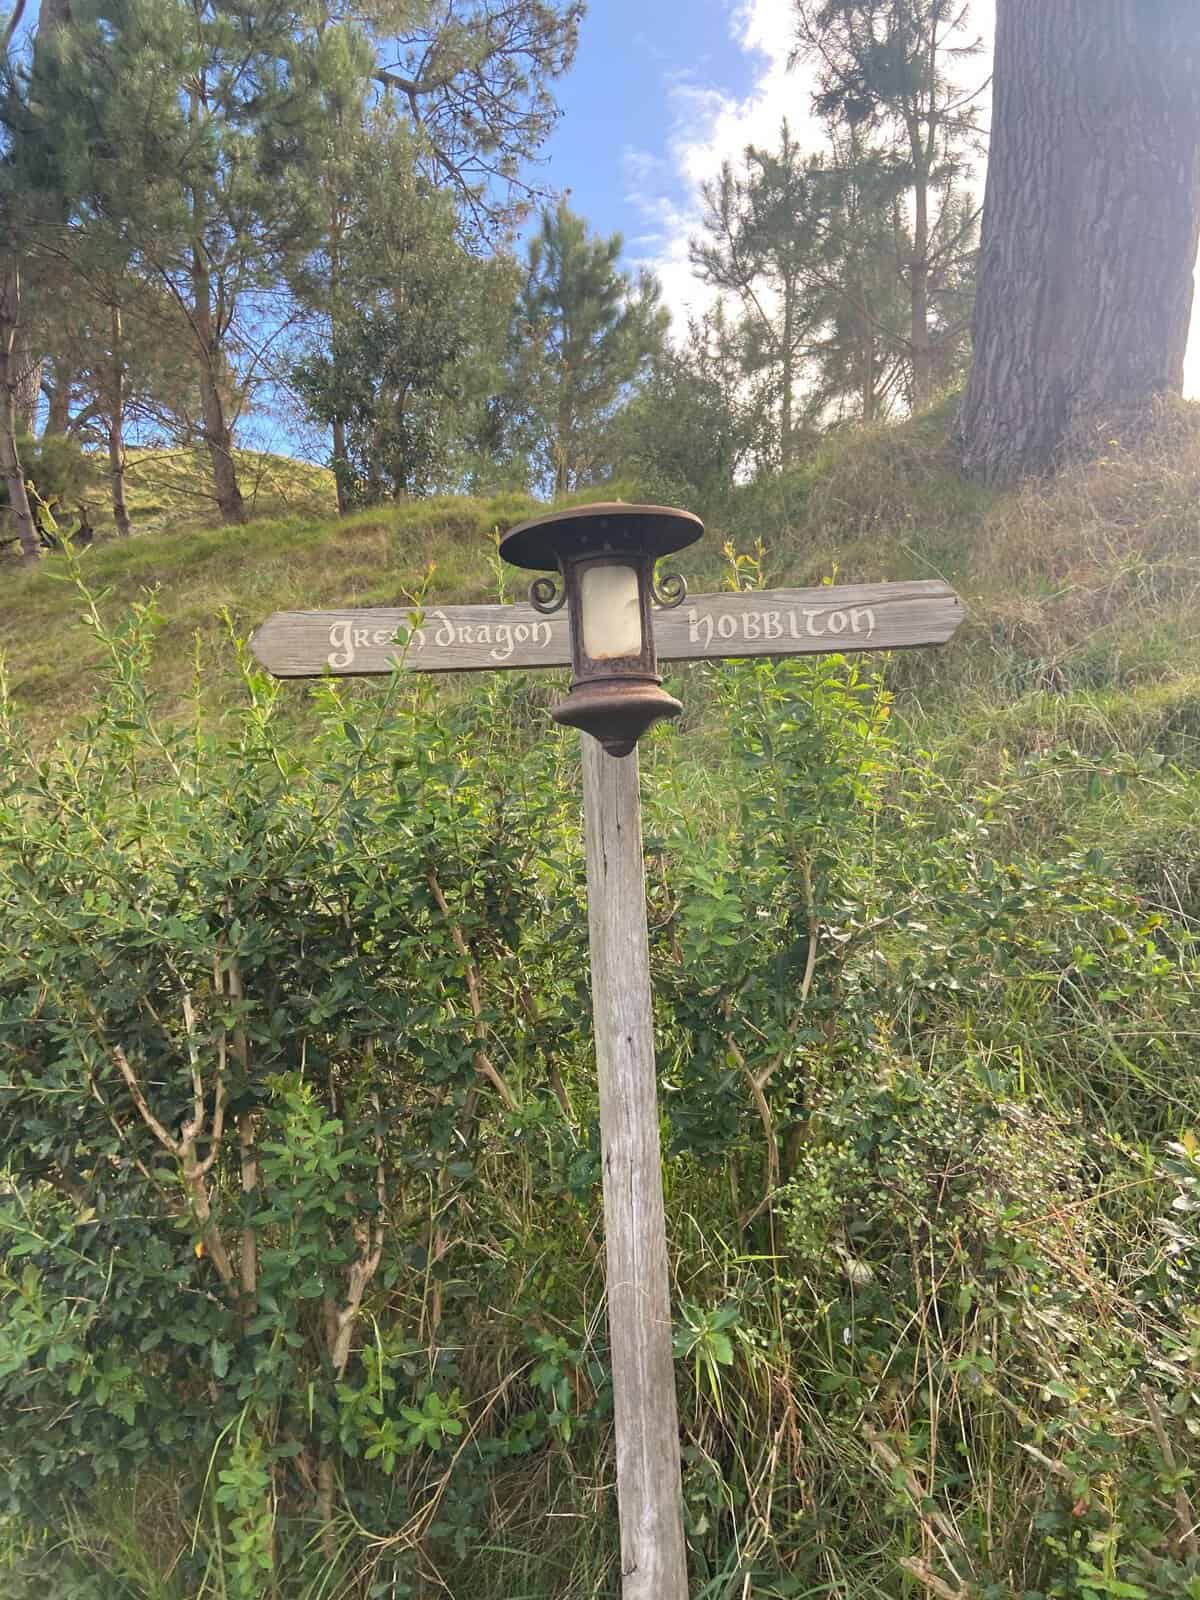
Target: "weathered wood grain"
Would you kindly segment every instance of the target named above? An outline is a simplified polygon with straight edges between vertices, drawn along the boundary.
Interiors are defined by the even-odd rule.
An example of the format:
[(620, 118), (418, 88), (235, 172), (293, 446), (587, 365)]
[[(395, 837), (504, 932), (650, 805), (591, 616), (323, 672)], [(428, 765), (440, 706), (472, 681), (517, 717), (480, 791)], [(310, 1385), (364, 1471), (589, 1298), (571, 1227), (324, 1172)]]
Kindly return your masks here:
[(686, 1554), (683, 1528), (679, 1430), (675, 1389), (652, 1017), (637, 754), (618, 759), (608, 755), (594, 738), (583, 736), (582, 747), (589, 917), (607, 1257), (607, 1302), (612, 1364), (623, 1600), (687, 1600)]
[[(543, 616), (527, 604), (504, 606), (429, 606), (421, 614), (402, 608), (275, 613), (253, 635), (250, 648), (267, 671), (280, 678), (334, 675), (386, 675), (398, 664), (409, 671), (444, 672), (550, 668), (570, 664), (567, 615)], [(959, 596), (940, 580), (689, 596), (678, 609), (655, 612), (655, 638), (660, 661), (790, 655), (834, 651), (890, 650), (945, 643), (966, 614)]]

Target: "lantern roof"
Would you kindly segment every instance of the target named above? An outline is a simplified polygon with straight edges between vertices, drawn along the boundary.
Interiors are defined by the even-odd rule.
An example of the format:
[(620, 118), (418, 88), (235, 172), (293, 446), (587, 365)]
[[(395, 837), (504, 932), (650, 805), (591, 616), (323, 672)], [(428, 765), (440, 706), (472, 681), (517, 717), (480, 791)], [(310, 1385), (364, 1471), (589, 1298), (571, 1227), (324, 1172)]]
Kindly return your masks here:
[(650, 505), (636, 505), (618, 501), (591, 504), (552, 513), (520, 523), (501, 539), (499, 549), (504, 560), (519, 567), (537, 571), (557, 571), (564, 560), (595, 554), (644, 552), (658, 558), (693, 544), (704, 534), (704, 524), (698, 516), (680, 509)]

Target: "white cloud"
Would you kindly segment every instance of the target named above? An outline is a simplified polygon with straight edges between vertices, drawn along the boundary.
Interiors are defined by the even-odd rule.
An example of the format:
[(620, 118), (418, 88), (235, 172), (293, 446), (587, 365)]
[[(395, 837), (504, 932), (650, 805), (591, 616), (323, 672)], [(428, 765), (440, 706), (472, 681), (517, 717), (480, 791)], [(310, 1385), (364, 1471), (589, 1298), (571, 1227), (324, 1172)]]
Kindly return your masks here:
[[(644, 220), (644, 231), (628, 240), (633, 253), (659, 275), (666, 302), (678, 322), (712, 302), (712, 292), (693, 275), (688, 258), (688, 239), (701, 231), (702, 184), (718, 175), (723, 161), (737, 162), (747, 144), (774, 145), (785, 116), (803, 146), (814, 148), (824, 142), (821, 127), (811, 114), (812, 77), (802, 69), (787, 70), (794, 39), (794, 0), (745, 0), (731, 13), (730, 34), (737, 49), (754, 60), (756, 75), (752, 89), (742, 99), (690, 73), (666, 73), (665, 87), (673, 118), (665, 157), (627, 148), (625, 154), (626, 194)], [(1200, 398), (1200, 272), (1197, 268), (1197, 299), (1184, 392)], [(995, 0), (974, 0), (973, 23), (989, 48), (994, 35)]]

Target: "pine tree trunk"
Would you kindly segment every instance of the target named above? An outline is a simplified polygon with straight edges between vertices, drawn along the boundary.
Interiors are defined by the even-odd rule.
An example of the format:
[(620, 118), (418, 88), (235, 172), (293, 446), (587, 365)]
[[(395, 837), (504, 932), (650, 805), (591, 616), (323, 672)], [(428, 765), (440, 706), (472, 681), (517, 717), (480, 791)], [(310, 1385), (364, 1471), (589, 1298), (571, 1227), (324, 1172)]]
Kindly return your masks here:
[(16, 441), (19, 375), (14, 357), (14, 348), (20, 313), (21, 283), (19, 265), (12, 258), (0, 263), (0, 474), (6, 483), (10, 510), (20, 545), (23, 561), (28, 564), (38, 562), (41, 548), (30, 505)]
[(244, 501), (238, 481), (233, 450), (232, 433), (226, 417), (220, 384), (213, 369), (218, 360), (211, 350), (198, 364), (204, 423), (204, 436), (212, 467), (214, 491), (222, 522), (231, 525), (244, 524), (247, 519)]
[(39, 10), (39, 21), (38, 40), (43, 41), (54, 36), (67, 22), (70, 16), (70, 0), (42, 0)]
[(111, 504), (117, 533), (122, 537), (130, 535), (131, 527), (125, 493), (125, 471), (126, 463), (122, 419), (117, 414), (110, 421), (108, 433), (108, 448), (110, 467)]
[(214, 491), (222, 523), (236, 525), (244, 524), (248, 517), (238, 481), (231, 429), (228, 420), (222, 386), (224, 360), (212, 313), (211, 296), (211, 278), (202, 243), (193, 247), (193, 323), (197, 353), (197, 371), (201, 395), (205, 441), (211, 460)]
[(875, 421), (877, 404), (874, 336), (872, 330), (864, 324), (862, 335), (861, 378), (861, 419), (866, 425)]
[(910, 336), (912, 372), (912, 403), (914, 411), (922, 409), (932, 399), (934, 390), (933, 365), (929, 325), (929, 181), (927, 172), (918, 171), (915, 186), (913, 255), (910, 273), (910, 291), (911, 303)]
[(1200, 5), (1188, 0), (998, 0), (993, 133), (985, 200), (972, 367), (959, 421), (964, 469), (982, 482), (1003, 483), (1051, 469), (1072, 449), (1136, 424), (1156, 395), (1181, 391), (1200, 227)]
[(70, 408), (72, 389), (70, 372), (60, 363), (56, 363), (53, 368), (53, 386), (49, 396), (46, 420), (43, 432), (45, 437), (60, 436), (66, 434), (70, 419)]
[(350, 510), (346, 479), (348, 464), (346, 453), (346, 430), (344, 421), (335, 420), (332, 425), (333, 463), (338, 515), (344, 515)]
[(551, 451), (554, 468), (553, 498), (557, 501), (570, 491), (571, 479), (570, 440), (571, 436), (570, 415), (565, 406), (560, 405), (558, 409), (556, 433), (552, 442)]
[[(329, 249), (330, 359), (336, 367), (341, 351), (339, 329), (342, 307), (341, 243), (343, 232), (343, 223), (339, 205), (334, 200), (330, 204)], [(344, 419), (335, 419), (332, 424), (333, 466), (338, 515), (345, 515), (350, 508), (349, 479), (346, 427)]]
[(112, 363), (108, 446), (110, 466), (111, 498), (117, 534), (126, 537), (130, 532), (130, 522), (125, 496), (125, 450), (123, 432), (125, 393), (125, 370), (123, 358), (122, 319), (120, 307), (114, 304), (110, 309), (111, 321)]
[(793, 287), (789, 281), (784, 289), (784, 313), (781, 372), (781, 394), (780, 455), (782, 467), (786, 468), (791, 464), (793, 451), (794, 354), (793, 347), (794, 332)]
[(15, 400), (16, 428), (18, 433), (33, 436), (39, 404), (43, 364), (41, 359), (35, 356), (29, 329), (21, 326), (16, 333), (13, 352), (13, 374), (16, 385)]
[[(16, 385), (13, 395), (14, 431), (31, 435), (34, 431), (40, 399), (43, 368), (42, 358), (35, 355), (29, 328), (16, 327), (13, 345), (9, 351), (7, 379)], [(34, 46), (35, 62), (39, 54), (53, 44), (58, 33), (69, 21), (70, 0), (41, 0)], [(36, 553), (32, 556), (26, 551), (25, 560), (37, 559)]]

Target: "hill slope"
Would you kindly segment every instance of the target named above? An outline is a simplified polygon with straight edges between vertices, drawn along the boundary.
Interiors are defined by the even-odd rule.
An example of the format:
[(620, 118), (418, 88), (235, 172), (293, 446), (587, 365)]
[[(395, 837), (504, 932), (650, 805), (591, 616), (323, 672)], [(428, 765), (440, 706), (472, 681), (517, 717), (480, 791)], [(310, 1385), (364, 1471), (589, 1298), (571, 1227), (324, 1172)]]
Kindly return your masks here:
[[(1094, 726), (1097, 716), (1132, 735), (1142, 705), (1154, 728), (1189, 702), (1200, 653), (1192, 618), (1200, 577), (1200, 406), (1167, 409), (1155, 441), (1134, 451), (1113, 440), (1096, 464), (1002, 497), (963, 484), (946, 441), (949, 415), (942, 410), (901, 426), (840, 436), (791, 475), (742, 490), (709, 526), (708, 538), (681, 563), (695, 589), (727, 584), (726, 540), (747, 554), (762, 540), (764, 578), (771, 584), (939, 576), (955, 584), (968, 602), (970, 620), (948, 652), (892, 660), (888, 681), (907, 695), (937, 683), (920, 715), (957, 724), (964, 702), (1006, 738), (1019, 738), (1021, 700), (1045, 691), (1056, 697), (1055, 723)], [(90, 587), (108, 593), (107, 611), (154, 591), (165, 620), (156, 679), (170, 703), (191, 686), (195, 633), (212, 640), (224, 633), (223, 612), (243, 636), (273, 610), (392, 603), (421, 591), (446, 600), (481, 601), (497, 593), (494, 538), (537, 508), (523, 497), (433, 499), (330, 519), (327, 483), (303, 467), (288, 484), (281, 461), (267, 458), (261, 476), (276, 487), (270, 513), (241, 528), (204, 528), (178, 507), (170, 531), (155, 526), (171, 506), (144, 507), (152, 529), (82, 552), (81, 569)], [(87, 703), (98, 657), (57, 557), (30, 574), (9, 563), (3, 567), (0, 643), (14, 699), (40, 738), (56, 732)], [(620, 484), (577, 499), (636, 498), (636, 486)], [(220, 650), (210, 669), (219, 683), (227, 676), (228, 653)], [(1094, 709), (1080, 719), (1069, 712), (1077, 696)], [(1043, 716), (1036, 714), (1027, 741), (1044, 738)]]

